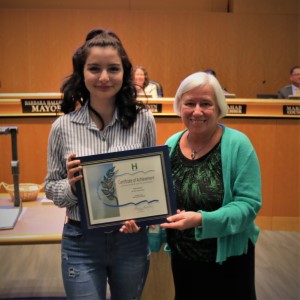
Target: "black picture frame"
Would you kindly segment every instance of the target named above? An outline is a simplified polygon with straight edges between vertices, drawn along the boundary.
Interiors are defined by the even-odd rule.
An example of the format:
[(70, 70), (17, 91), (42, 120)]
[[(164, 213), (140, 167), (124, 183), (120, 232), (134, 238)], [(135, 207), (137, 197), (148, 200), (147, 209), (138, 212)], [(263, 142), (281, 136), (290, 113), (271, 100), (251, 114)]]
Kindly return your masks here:
[(167, 145), (153, 147), (88, 156), (76, 157), (83, 168), (81, 172), (84, 178), (76, 183), (81, 221), (81, 226), (84, 231), (88, 233), (95, 231), (110, 232), (113, 230), (118, 230), (126, 220), (134, 219), (138, 226), (145, 226), (165, 222), (167, 217), (176, 212), (176, 202), (169, 158), (169, 151)]

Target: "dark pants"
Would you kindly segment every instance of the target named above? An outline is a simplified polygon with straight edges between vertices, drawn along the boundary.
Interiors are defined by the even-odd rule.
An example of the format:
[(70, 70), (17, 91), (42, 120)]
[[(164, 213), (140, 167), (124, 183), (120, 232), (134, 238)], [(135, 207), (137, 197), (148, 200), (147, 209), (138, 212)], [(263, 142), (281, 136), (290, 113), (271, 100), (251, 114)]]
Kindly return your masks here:
[(212, 300), (219, 299), (242, 300), (256, 300), (255, 285), (255, 249), (252, 243), (250, 241), (249, 246), (248, 253), (240, 256), (230, 257), (221, 265), (217, 263), (212, 263), (198, 262), (186, 260), (172, 254), (172, 269), (175, 288), (175, 300), (194, 300), (199, 299), (203, 300), (208, 299)]

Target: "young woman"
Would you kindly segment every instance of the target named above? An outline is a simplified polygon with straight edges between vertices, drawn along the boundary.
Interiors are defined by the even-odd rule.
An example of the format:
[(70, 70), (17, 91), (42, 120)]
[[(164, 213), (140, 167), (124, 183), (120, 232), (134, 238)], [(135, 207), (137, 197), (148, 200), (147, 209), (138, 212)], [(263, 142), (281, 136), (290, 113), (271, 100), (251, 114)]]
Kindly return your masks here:
[(48, 171), (45, 188), (47, 197), (60, 207), (66, 207), (67, 221), (63, 228), (62, 249), (62, 272), (67, 299), (89, 299), (102, 300), (106, 299), (106, 287), (109, 282), (112, 300), (140, 299), (143, 288), (149, 268), (149, 254), (146, 228), (139, 228), (133, 220), (127, 222), (118, 230), (102, 233), (84, 235), (81, 229), (80, 217), (75, 183), (83, 178), (74, 174), (83, 168), (76, 156), (85, 156), (155, 146), (156, 142), (156, 129), (153, 115), (144, 106), (136, 101), (136, 92), (132, 79), (132, 65), (120, 40), (115, 33), (97, 28), (88, 33), (85, 43), (73, 54), (73, 72), (62, 85), (63, 101), (61, 107), (65, 115), (60, 117), (53, 123), (49, 137), (48, 152)]

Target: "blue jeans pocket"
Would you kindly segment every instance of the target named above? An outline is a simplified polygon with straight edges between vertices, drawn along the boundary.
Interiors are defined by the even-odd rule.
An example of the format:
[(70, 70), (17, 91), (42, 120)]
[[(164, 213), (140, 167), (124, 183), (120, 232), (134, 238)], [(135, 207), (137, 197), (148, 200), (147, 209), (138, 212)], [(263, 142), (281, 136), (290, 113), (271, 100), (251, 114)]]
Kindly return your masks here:
[(64, 225), (62, 237), (64, 239), (83, 239), (84, 237), (83, 233), (81, 229), (81, 228), (71, 225), (67, 223), (65, 224)]

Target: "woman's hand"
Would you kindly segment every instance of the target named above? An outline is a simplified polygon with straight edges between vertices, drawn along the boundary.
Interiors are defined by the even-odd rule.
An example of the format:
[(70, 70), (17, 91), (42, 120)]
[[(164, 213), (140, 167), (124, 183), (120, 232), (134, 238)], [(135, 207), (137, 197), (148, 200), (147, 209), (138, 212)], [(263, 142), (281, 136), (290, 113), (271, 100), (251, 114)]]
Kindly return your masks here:
[(75, 176), (75, 173), (80, 171), (81, 169), (82, 171), (82, 166), (80, 166), (80, 160), (73, 160), (71, 159), (77, 156), (75, 155), (77, 154), (73, 153), (69, 155), (67, 159), (67, 175), (68, 181), (71, 187), (73, 193), (76, 195), (76, 188), (75, 183), (83, 178), (83, 176), (81, 175)]
[(183, 230), (199, 226), (203, 225), (202, 224), (202, 214), (198, 212), (188, 211), (189, 212), (183, 211), (177, 211), (177, 214), (171, 216), (167, 218), (168, 223), (164, 223), (160, 224), (160, 227), (163, 228), (176, 229)]
[(137, 225), (134, 220), (129, 220), (131, 221), (126, 221), (122, 226), (119, 231), (125, 233), (135, 233), (139, 231), (140, 227), (138, 226)]

